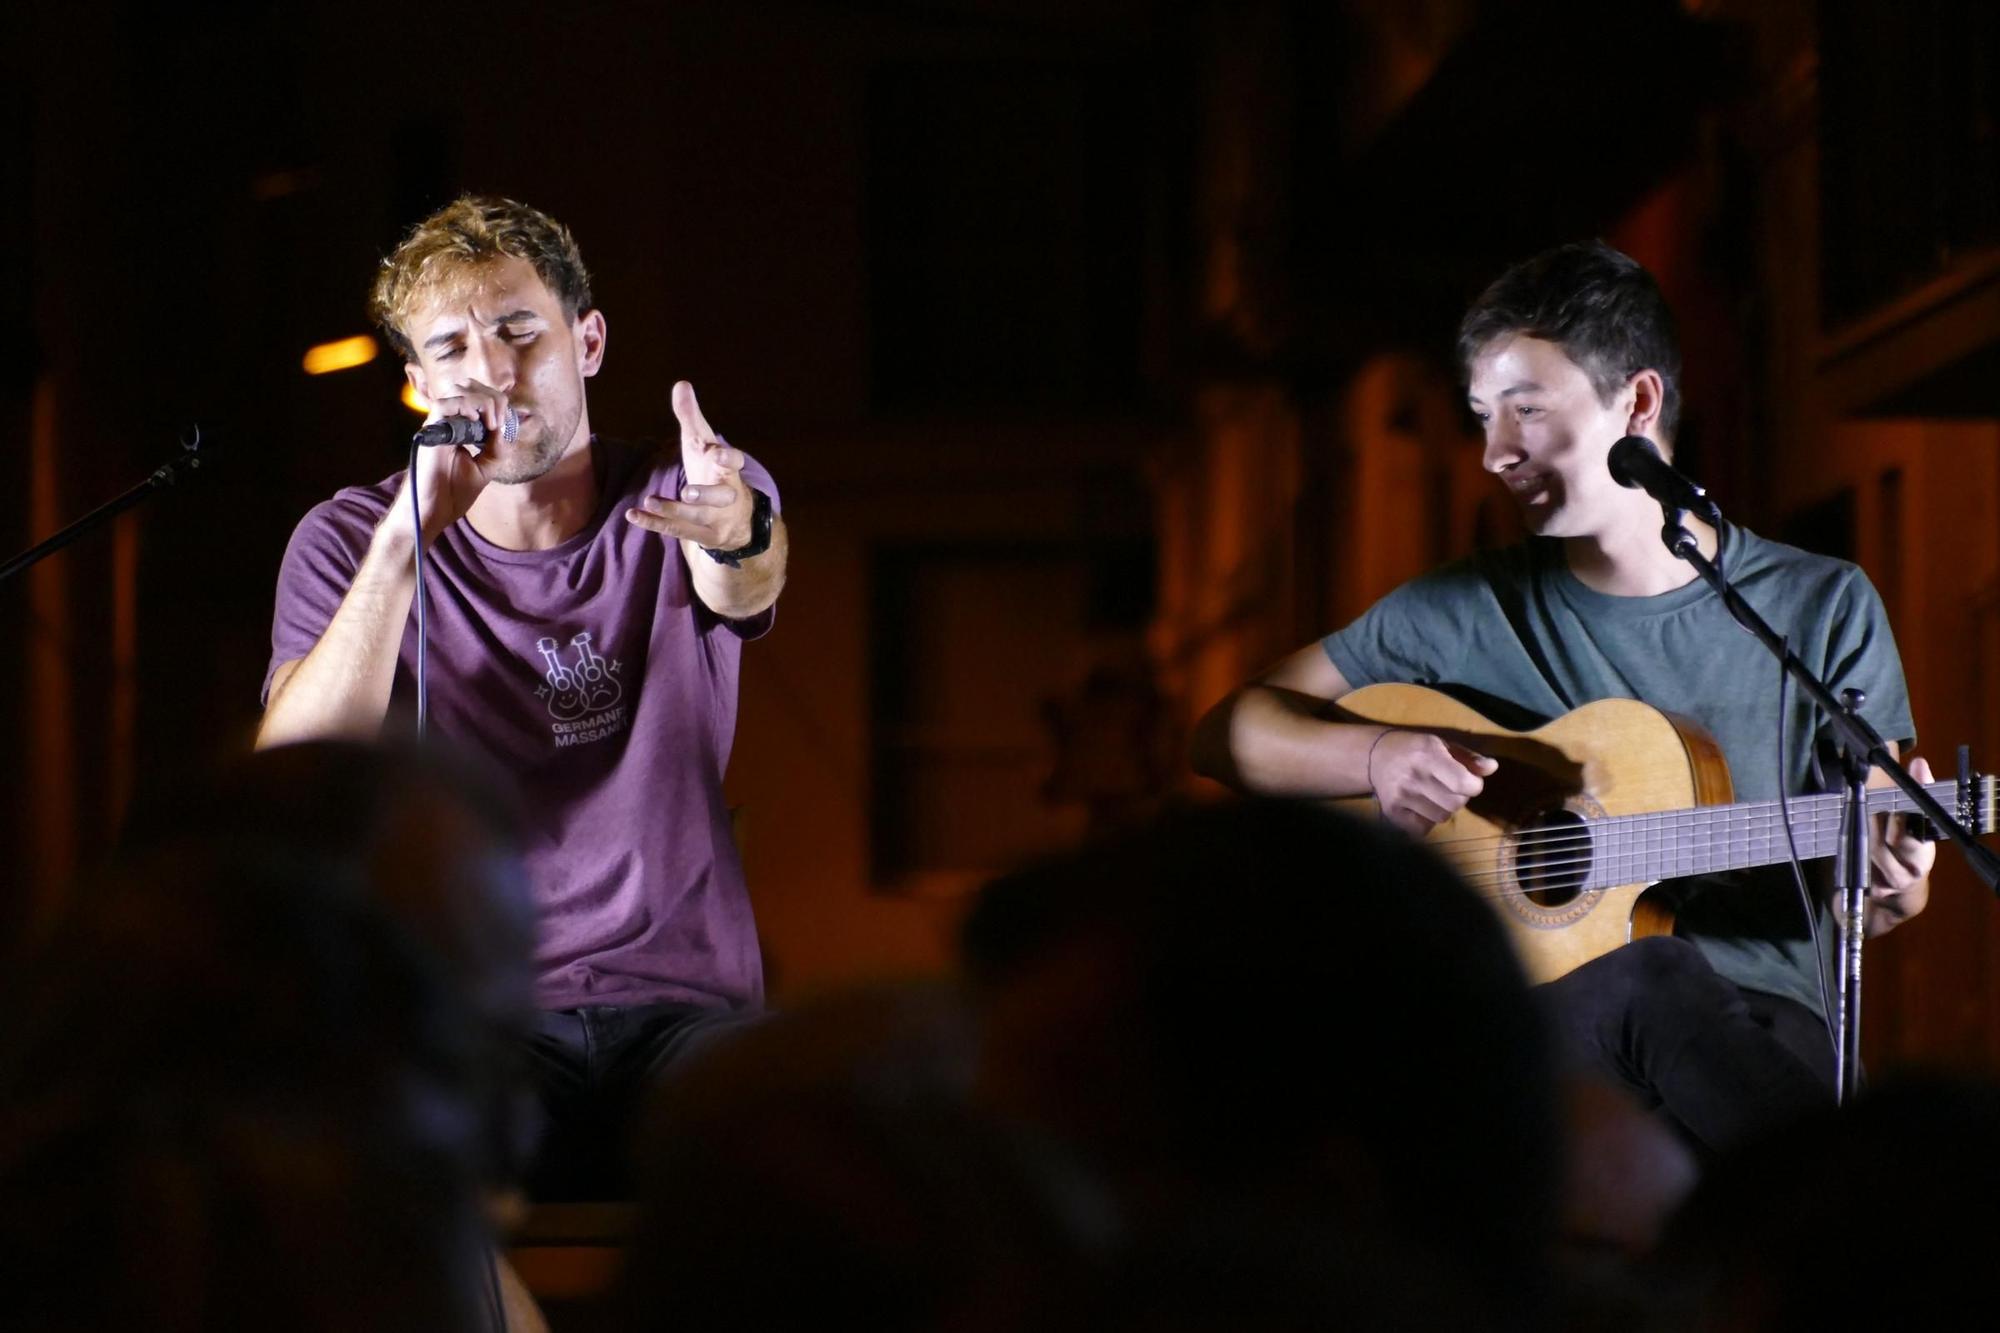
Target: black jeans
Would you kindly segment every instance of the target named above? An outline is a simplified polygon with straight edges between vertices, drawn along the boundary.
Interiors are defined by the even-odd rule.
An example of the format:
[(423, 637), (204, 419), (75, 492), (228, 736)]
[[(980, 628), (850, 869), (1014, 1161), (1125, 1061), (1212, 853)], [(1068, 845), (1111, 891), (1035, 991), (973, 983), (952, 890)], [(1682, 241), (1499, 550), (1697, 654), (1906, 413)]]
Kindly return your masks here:
[(652, 1090), (691, 1056), (762, 1017), (761, 1011), (738, 1011), (683, 1004), (656, 1004), (637, 1006), (595, 1006), (540, 1013), (528, 1040), (528, 1055), (544, 1121), (528, 1182), (529, 1195), (538, 1200), (627, 1199), (633, 1190), (631, 1149), (642, 1111)]
[(1600, 1074), (1630, 1090), (1645, 1106), (1663, 1114), (1700, 1148), (1713, 1152), (1834, 1102), (1833, 1048), (1820, 1015), (1791, 1000), (1740, 988), (1714, 971), (1695, 945), (1671, 936), (1639, 939), (1540, 987), (1562, 1062), (1575, 1071)]

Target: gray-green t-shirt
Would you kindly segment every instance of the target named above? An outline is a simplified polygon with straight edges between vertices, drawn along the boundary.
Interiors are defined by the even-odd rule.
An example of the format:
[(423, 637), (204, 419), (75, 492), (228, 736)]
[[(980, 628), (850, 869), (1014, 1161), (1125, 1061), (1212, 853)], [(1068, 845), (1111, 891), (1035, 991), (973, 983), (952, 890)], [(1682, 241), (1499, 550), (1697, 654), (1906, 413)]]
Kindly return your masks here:
[[(1731, 618), (1718, 596), (1700, 579), (1659, 596), (1625, 597), (1595, 592), (1573, 576), (1556, 539), (1535, 540), (1457, 561), (1402, 585), (1322, 643), (1328, 657), (1352, 686), (1404, 681), (1444, 689), (1510, 726), (1533, 727), (1600, 698), (1632, 698), (1700, 722), (1723, 748), (1738, 801), (1769, 800), (1778, 795), (1776, 744), (1778, 669), (1775, 659)], [(1789, 642), (1794, 652), (1836, 692), (1852, 686), (1866, 691), (1865, 716), (1883, 735), (1908, 747), (1915, 735), (1900, 660), (1879, 596), (1859, 567), (1726, 527), (1720, 544), (1724, 570), (1747, 601)], [(1711, 891), (1684, 891), (1676, 931), (1698, 944), (1718, 971), (1747, 988), (1791, 998), (1818, 1010), (1818, 983), (1807, 930), (1788, 871), (1778, 867), (1698, 883)], [(1784, 778), (1789, 795), (1814, 790), (1815, 709), (1794, 686), (1788, 692)]]

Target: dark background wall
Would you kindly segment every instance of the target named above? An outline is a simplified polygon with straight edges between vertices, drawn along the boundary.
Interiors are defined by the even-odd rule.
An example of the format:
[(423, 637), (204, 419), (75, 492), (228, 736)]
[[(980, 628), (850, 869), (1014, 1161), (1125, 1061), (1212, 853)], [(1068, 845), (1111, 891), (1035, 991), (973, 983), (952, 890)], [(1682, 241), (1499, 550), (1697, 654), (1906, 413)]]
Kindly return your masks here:
[[(1564, 238), (1605, 234), (1655, 268), (1686, 325), (1689, 409), (1681, 455), (1746, 522), (1864, 562), (1896, 615), (1926, 741), (2000, 753), (1984, 667), (2000, 656), (2000, 439), (1991, 387), (2000, 309), (1992, 19), (1968, 0), (1907, 14), (1795, 3), (1172, 3), (941, 0), (931, 3), (398, 6), (240, 4), (201, 18), (133, 4), (9, 13), (18, 77), (0, 89), (0, 299), (8, 313), (0, 415), (16, 440), (0, 491), (0, 548), (21, 549), (173, 457), (186, 421), (206, 429), (204, 474), (2, 589), (7, 932), (31, 929), (107, 842), (132, 795), (249, 740), (267, 657), (270, 586), (292, 523), (332, 489), (393, 471), (411, 417), (389, 359), (324, 377), (300, 371), (308, 345), (360, 332), (371, 267), (409, 223), (464, 188), (518, 195), (563, 217), (580, 237), (612, 335), (593, 420), (617, 435), (669, 434), (668, 385), (692, 379), (713, 421), (778, 475), (797, 550), (778, 630), (748, 653), (733, 793), (777, 991), (940, 963), (965, 890), (994, 868), (1201, 790), (1179, 759), (1186, 723), (1226, 688), (1434, 560), (1509, 531), (1458, 408), (1448, 341), (1462, 304), (1507, 261)], [(1951, 867), (1926, 918), (1877, 948), (1869, 1028), (1875, 1058), (2000, 1061), (2000, 918)]]

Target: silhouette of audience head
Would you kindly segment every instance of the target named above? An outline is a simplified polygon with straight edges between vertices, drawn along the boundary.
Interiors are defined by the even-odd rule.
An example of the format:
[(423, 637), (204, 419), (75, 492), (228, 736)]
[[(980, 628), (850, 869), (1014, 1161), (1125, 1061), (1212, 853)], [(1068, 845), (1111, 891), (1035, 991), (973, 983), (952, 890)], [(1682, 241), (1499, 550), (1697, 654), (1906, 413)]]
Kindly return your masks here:
[(530, 1011), (530, 908), (511, 841), (509, 800), (476, 774), (426, 749), (318, 742), (254, 755), (157, 797), (135, 814), (111, 866), (73, 893), (66, 916), (7, 987), (11, 1023), (0, 1042), (0, 1246), (28, 1277), (9, 1291), (26, 1326), (459, 1328), (478, 1323), (489, 1298), (484, 1190), (517, 1169), (529, 1127), (515, 1039)]
[(1141, 831), (1009, 876), (989, 886), (968, 918), (963, 939), (985, 1024), (979, 1095), (995, 1109), (1064, 1136), (1108, 1169), (1146, 1216), (1184, 1215), (1170, 1200), (1212, 1208), (1248, 1198), (1360, 1235), (1393, 1236), (1479, 1290), (1504, 1290), (1530, 1301), (1556, 1216), (1556, 1123), (1547, 1037), (1516, 960), (1492, 914), (1429, 852), (1389, 830), (1295, 803), (1248, 802), (1174, 814)]
[(129, 818), (123, 842), (133, 851), (167, 846), (190, 839), (268, 846), (352, 868), (367, 891), (439, 956), (477, 1006), (500, 1022), (522, 1022), (532, 1006), (533, 905), (518, 855), (519, 808), (515, 794), (494, 774), (435, 744), (314, 741), (254, 753), (226, 764), (205, 779), (158, 792)]
[(522, 823), (516, 796), (500, 777), (436, 743), (313, 741), (249, 754), (222, 766), (202, 781), (181, 784), (133, 812), (124, 841), (131, 849), (166, 848), (194, 839), (264, 847), (342, 868), (352, 882), (433, 954), (469, 1005), (486, 1048), (481, 1063), (489, 1129), (486, 1174), (497, 1185), (519, 1180), (532, 1153), (538, 1123), (521, 1039), (532, 1021), (534, 909), (516, 841)]
[(0, 1251), (9, 1256), (9, 1326), (19, 1328), (471, 1328), (485, 1231), (476, 1184), (484, 1150), (477, 1026), (445, 969), (337, 866), (264, 848), (191, 841), (125, 862), (84, 891), (43, 954), (9, 988), (10, 1027), (0, 1039)]
[(1946, 1328), (1975, 1326), (1990, 1303), (1989, 1263), (2000, 1243), (2000, 1152), (2000, 1085), (1958, 1076), (1916, 1075), (1880, 1084), (1843, 1109), (1831, 1109), (1743, 1144), (1718, 1159), (1669, 1228), (1656, 1272), (1660, 1302), (1681, 1328), (1792, 1333), (1836, 1327)]
[(1041, 1149), (973, 1110), (966, 1096), (974, 1065), (971, 1030), (959, 997), (949, 986), (878, 985), (827, 997), (735, 1033), (698, 1056), (663, 1089), (647, 1116), (641, 1147), (642, 1208), (625, 1271), (621, 1303), (628, 1327), (678, 1330), (797, 1329), (856, 1326), (882, 1330), (1031, 1327), (1023, 1321), (1051, 1289), (1070, 1283), (1077, 1256), (1102, 1220), (1090, 1183)]

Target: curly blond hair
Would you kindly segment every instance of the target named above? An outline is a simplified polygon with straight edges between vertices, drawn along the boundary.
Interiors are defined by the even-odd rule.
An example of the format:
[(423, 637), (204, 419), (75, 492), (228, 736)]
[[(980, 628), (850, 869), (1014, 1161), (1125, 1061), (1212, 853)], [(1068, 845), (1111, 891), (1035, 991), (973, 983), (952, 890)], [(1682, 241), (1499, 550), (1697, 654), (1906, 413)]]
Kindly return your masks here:
[(589, 279), (574, 238), (566, 226), (531, 206), (503, 197), (464, 195), (417, 224), (382, 263), (370, 296), (370, 314), (407, 362), (417, 359), (403, 324), (420, 298), (442, 283), (507, 255), (530, 262), (570, 320), (591, 307)]

